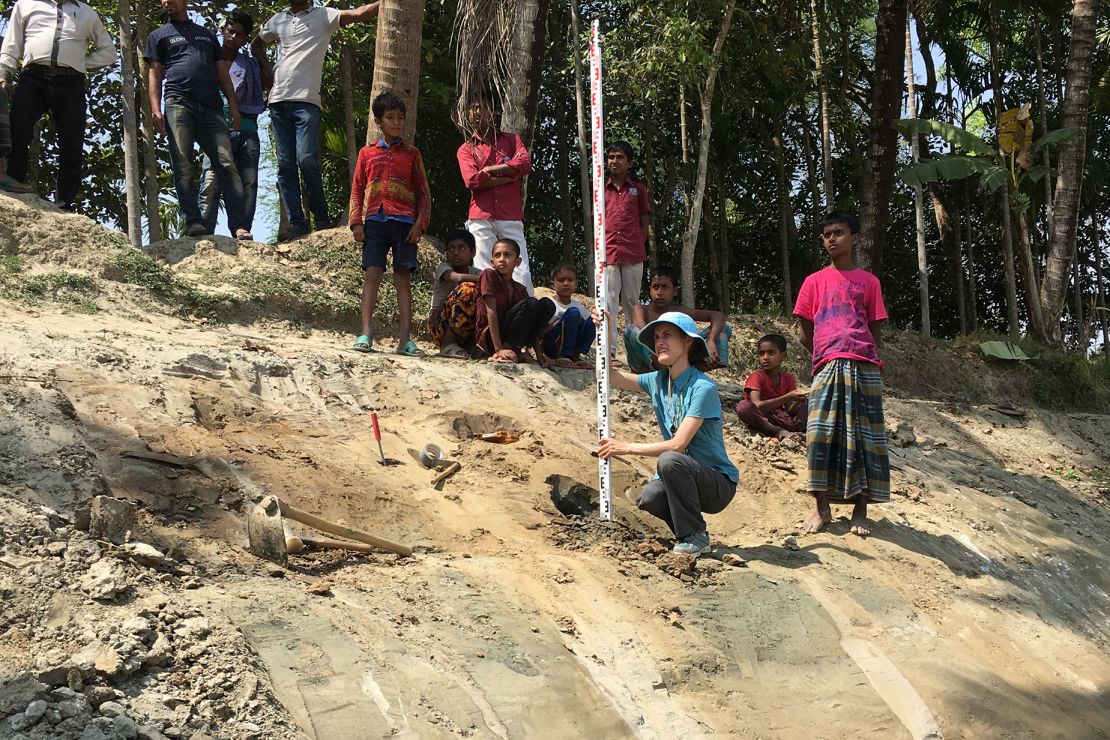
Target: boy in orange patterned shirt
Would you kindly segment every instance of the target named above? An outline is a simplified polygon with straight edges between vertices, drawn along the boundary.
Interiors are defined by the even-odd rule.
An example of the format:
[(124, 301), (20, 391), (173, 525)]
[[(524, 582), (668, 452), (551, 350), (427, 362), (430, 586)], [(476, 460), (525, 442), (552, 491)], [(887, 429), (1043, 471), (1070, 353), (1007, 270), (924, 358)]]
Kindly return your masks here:
[(399, 324), (398, 354), (416, 356), (424, 354), (411, 339), (411, 275), (417, 266), (417, 244), (430, 219), (431, 199), (420, 151), (402, 141), (406, 112), (405, 102), (389, 91), (377, 95), (372, 104), (374, 118), (382, 132), (382, 138), (360, 150), (351, 189), (349, 222), (355, 242), (362, 242), (362, 267), (364, 274), (362, 297), (362, 329), (351, 349), (368, 353), (372, 348), (371, 325), (388, 252), (392, 251), (394, 281), (397, 297)]

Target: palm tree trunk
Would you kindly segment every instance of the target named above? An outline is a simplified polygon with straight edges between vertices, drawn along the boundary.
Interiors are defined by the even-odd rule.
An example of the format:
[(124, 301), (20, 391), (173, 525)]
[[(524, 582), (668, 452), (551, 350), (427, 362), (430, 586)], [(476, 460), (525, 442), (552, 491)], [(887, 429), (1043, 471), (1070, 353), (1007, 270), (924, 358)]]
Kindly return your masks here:
[(730, 272), (731, 250), (729, 240), (727, 206), (723, 167), (717, 167), (717, 176), (716, 189), (719, 202), (718, 210), (720, 214), (718, 226), (719, 233), (718, 242), (720, 250), (720, 279), (721, 289), (720, 296), (721, 300), (719, 309), (727, 315), (731, 307)]
[(830, 212), (834, 209), (835, 195), (831, 167), (831, 139), (829, 113), (829, 99), (828, 86), (825, 77), (822, 50), (820, 38), (820, 26), (817, 0), (810, 0), (812, 39), (815, 67), (815, 73), (818, 86), (820, 106), (821, 150), (823, 178), (825, 200), (824, 209), (826, 213)]
[(564, 95), (559, 98), (559, 113), (555, 121), (557, 154), (556, 167), (556, 177), (558, 181), (562, 213), (562, 260), (573, 263), (575, 238), (574, 213), (569, 174), (570, 165), (569, 160), (570, 137), (569, 124), (569, 98)]
[(972, 333), (978, 330), (977, 302), (977, 280), (975, 264), (974, 233), (972, 218), (970, 191), (970, 184), (965, 181), (962, 185), (963, 208), (966, 238), (965, 242), (965, 252), (967, 256), (967, 270), (968, 280), (967, 303), (968, 329)]
[(907, 11), (906, 0), (879, 0), (876, 19), (875, 66), (871, 89), (871, 110), (867, 149), (867, 161), (864, 168), (860, 213), (862, 229), (856, 252), (857, 263), (882, 277), (882, 266), (887, 237), (886, 233), (889, 216), (889, 205), (894, 184), (895, 168), (898, 149), (896, 132), (892, 124), (899, 114), (904, 86), (904, 37)]
[[(1015, 338), (1020, 334), (1018, 311), (1009, 196), (1010, 184), (1009, 179), (1000, 192), (1000, 199), (1006, 303), (1007, 309), (1007, 323), (1009, 335)], [(1001, 136), (1000, 124), (1002, 111), (1001, 99), (1002, 89), (997, 54), (996, 12), (992, 1), (989, 25), (989, 45), (992, 98), (997, 133)]]
[(505, 130), (517, 133), (527, 148), (531, 149), (535, 128), (546, 37), (546, 23), (548, 0), (515, 0), (512, 5), (514, 14), (509, 40), (508, 63), (508, 90), (513, 92), (503, 100), (501, 127)]
[[(145, 82), (147, 78), (147, 64), (142, 55), (138, 55), (138, 77), (140, 84), (138, 95), (142, 113), (141, 122), (143, 167), (144, 177), (145, 208), (147, 221), (147, 242), (153, 242), (162, 238), (161, 214), (159, 198), (160, 190), (158, 163), (149, 97), (146, 93)], [(140, 11), (137, 16), (137, 39), (140, 46), (145, 47), (149, 29), (147, 17), (140, 4)]]
[(134, 59), (134, 38), (131, 27), (131, 7), (130, 0), (119, 0), (117, 21), (120, 34), (120, 44), (123, 144), (124, 148), (125, 169), (124, 173), (127, 209), (127, 233), (130, 242), (137, 247), (142, 246), (142, 196), (139, 175)]
[[(926, 336), (931, 336), (931, 330), (927, 258), (926, 254), (923, 195), (922, 185), (918, 182), (914, 187), (915, 225), (921, 319), (921, 332)], [(913, 49), (908, 16), (907, 19), (905, 37), (905, 50), (908, 86), (908, 114), (911, 119), (917, 118), (917, 110), (913, 58)], [(918, 163), (920, 158), (920, 137), (915, 134), (910, 137), (913, 163)]]
[[(1049, 131), (1048, 126), (1042, 47), (1042, 40), (1039, 23), (1034, 26), (1036, 43), (1037, 82), (1039, 105), (1039, 113), (1042, 135)], [(1046, 217), (1046, 235), (1051, 235), (1053, 218), (1053, 198), (1052, 177), (1043, 177), (1044, 182)], [(1043, 162), (1046, 168), (1051, 166), (1050, 147), (1044, 147), (1043, 154)]]
[(659, 210), (663, 203), (658, 197), (655, 185), (656, 174), (653, 139), (653, 128), (645, 112), (643, 139), (643, 160), (645, 181), (648, 187), (648, 193), (652, 206), (648, 222), (647, 246), (649, 266), (654, 269), (658, 264), (657, 227)]
[(575, 95), (577, 119), (580, 187), (583, 216), (584, 241), (591, 265), (593, 258), (593, 228), (591, 207), (592, 195), (590, 179), (589, 143), (586, 130), (585, 97), (581, 56), (581, 31), (577, 6), (578, 0), (570, 0), (571, 30), (572, 37), (571, 42), (575, 83)]
[(1097, 218), (1094, 248), (1092, 255), (1096, 274), (1097, 298), (1100, 309), (1098, 312), (1103, 342), (1102, 347), (1106, 359), (1110, 362), (1110, 325), (1110, 317), (1108, 313), (1110, 309), (1107, 298), (1103, 267), (1104, 253), (1100, 243), (1101, 227), (1097, 227)]
[[(413, 144), (417, 120), (417, 105), (420, 77), (422, 27), (424, 12), (424, 0), (382, 0), (377, 22), (374, 69), (370, 100), (386, 90), (391, 91), (406, 103), (406, 115), (403, 139)], [(381, 136), (371, 111), (368, 116), (367, 145)]]
[(1066, 91), (1063, 102), (1061, 122), (1063, 127), (1077, 127), (1081, 133), (1061, 143), (1058, 155), (1058, 176), (1054, 206), (1053, 228), (1049, 254), (1040, 293), (1040, 303), (1049, 329), (1055, 334), (1050, 339), (1059, 341), (1058, 321), (1065, 299), (1071, 262), (1075, 257), (1075, 246), (1078, 223), (1079, 205), (1086, 151), (1086, 134), (1093, 50), (1096, 24), (1096, 0), (1073, 0), (1071, 38), (1066, 74)]
[(793, 210), (789, 197), (789, 188), (785, 165), (782, 136), (782, 125), (780, 121), (777, 132), (772, 136), (770, 141), (776, 174), (776, 186), (778, 197), (780, 214), (779, 223), (779, 234), (780, 260), (782, 275), (783, 315), (789, 316), (793, 306), (793, 296), (790, 272), (791, 233), (790, 224), (793, 220)]
[(344, 124), (348, 166), (348, 184), (353, 181), (357, 161), (358, 147), (355, 126), (354, 98), (352, 76), (353, 54), (349, 44), (344, 40), (341, 46), (339, 66), (344, 112)]
[(711, 59), (705, 85), (700, 95), (701, 111), (701, 127), (699, 133), (699, 148), (695, 186), (687, 226), (683, 238), (681, 254), (681, 280), (683, 288), (681, 297), (684, 304), (688, 306), (696, 305), (693, 277), (694, 267), (694, 259), (700, 224), (707, 177), (710, 138), (712, 130), (711, 108), (721, 56), (736, 4), (736, 0), (729, 0), (717, 37), (712, 48)]

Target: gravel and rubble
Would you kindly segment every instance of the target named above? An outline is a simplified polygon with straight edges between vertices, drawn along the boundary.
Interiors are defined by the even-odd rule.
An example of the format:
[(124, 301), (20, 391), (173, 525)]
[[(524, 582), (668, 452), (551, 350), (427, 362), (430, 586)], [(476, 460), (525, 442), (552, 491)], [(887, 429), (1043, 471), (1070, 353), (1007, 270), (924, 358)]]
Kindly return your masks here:
[[(132, 540), (119, 545), (77, 529), (66, 518), (47, 509), (36, 511), (4, 495), (0, 488), (0, 595), (5, 607), (0, 614), (0, 657), (14, 670), (0, 684), (0, 737), (22, 740), (93, 740), (185, 738), (300, 738), (284, 707), (274, 696), (267, 674), (239, 631), (217, 610), (206, 609), (196, 585), (198, 566), (170, 556), (147, 543)], [(219, 574), (205, 573), (207, 581), (219, 581)]]

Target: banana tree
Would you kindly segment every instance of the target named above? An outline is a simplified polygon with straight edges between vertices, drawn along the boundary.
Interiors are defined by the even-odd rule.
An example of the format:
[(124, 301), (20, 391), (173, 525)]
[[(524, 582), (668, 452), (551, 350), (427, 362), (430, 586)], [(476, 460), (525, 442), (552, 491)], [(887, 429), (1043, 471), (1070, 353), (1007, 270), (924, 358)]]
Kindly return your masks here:
[(907, 136), (930, 135), (939, 137), (953, 145), (953, 153), (905, 166), (899, 171), (899, 177), (910, 186), (923, 185), (937, 181), (954, 180), (977, 176), (981, 190), (992, 193), (1003, 191), (1009, 196), (1010, 209), (1017, 218), (1020, 238), (1029, 327), (1038, 338), (1049, 340), (1054, 333), (1046, 326), (1040, 298), (1040, 284), (1032, 254), (1028, 213), (1032, 202), (1033, 185), (1054, 172), (1044, 164), (1033, 164), (1034, 158), (1047, 147), (1058, 144), (1078, 134), (1078, 128), (1065, 128), (1050, 132), (1030, 143), (1022, 136), (1012, 137), (998, 148), (991, 143), (960, 127), (943, 122), (921, 119), (905, 119), (895, 123), (895, 127)]

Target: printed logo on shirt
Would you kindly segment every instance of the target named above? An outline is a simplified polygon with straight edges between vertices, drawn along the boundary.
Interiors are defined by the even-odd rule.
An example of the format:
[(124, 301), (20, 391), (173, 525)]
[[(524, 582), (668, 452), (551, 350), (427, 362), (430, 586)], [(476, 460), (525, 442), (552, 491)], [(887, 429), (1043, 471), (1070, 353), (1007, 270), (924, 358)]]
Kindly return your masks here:
[(636, 196), (638, 195), (638, 191), (636, 187), (632, 186), (631, 185), (628, 189), (628, 194), (632, 196)]

